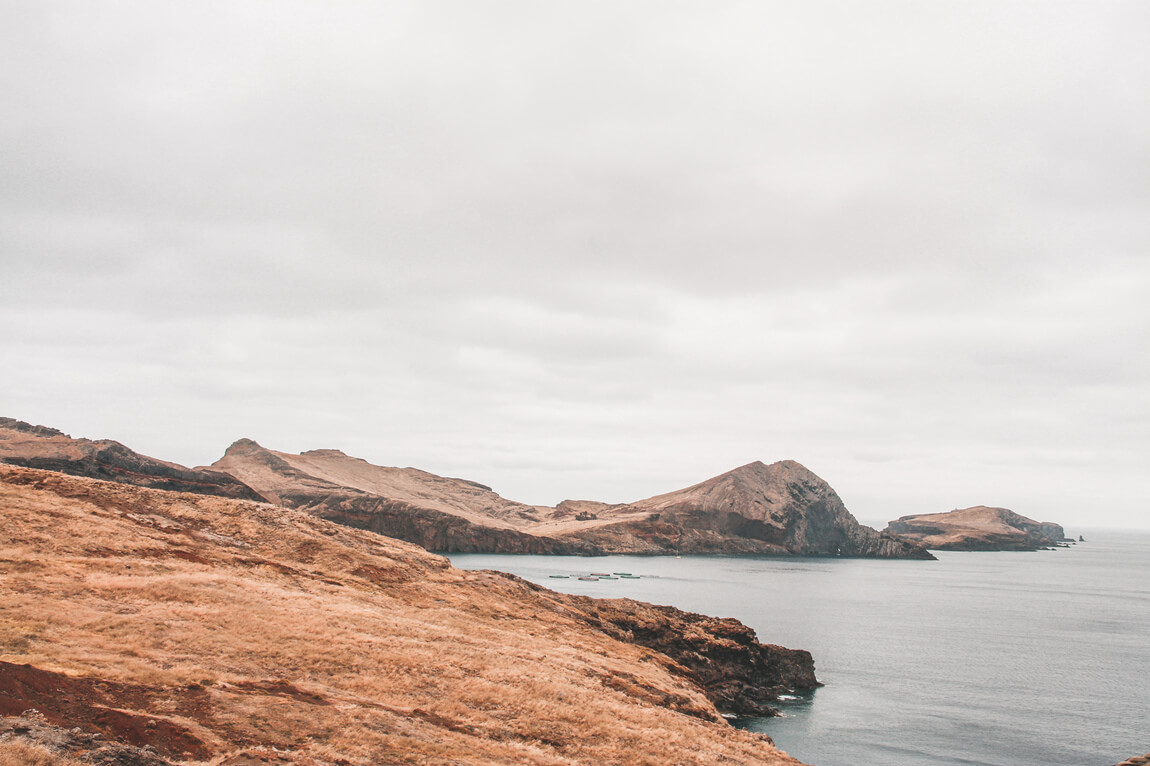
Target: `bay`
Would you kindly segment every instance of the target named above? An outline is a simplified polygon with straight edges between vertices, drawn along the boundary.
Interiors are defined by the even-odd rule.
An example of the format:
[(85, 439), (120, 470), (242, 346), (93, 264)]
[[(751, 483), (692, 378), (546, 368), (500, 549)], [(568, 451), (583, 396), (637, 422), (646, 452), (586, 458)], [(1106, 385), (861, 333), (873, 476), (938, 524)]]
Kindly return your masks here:
[[(783, 703), (780, 718), (742, 720), (737, 724), (769, 735), (789, 754), (816, 766), (918, 766), (924, 764), (1004, 766), (1107, 766), (1150, 749), (1150, 534), (1088, 530), (1087, 541), (1067, 548), (1034, 552), (939, 552), (935, 562), (763, 557), (582, 557), (452, 554), (449, 559), (459, 568), (503, 570), (556, 590), (602, 597), (627, 597), (712, 615), (736, 617), (756, 630), (761, 641), (812, 651), (822, 688)], [(575, 578), (593, 572), (629, 572), (640, 579), (582, 581)]]

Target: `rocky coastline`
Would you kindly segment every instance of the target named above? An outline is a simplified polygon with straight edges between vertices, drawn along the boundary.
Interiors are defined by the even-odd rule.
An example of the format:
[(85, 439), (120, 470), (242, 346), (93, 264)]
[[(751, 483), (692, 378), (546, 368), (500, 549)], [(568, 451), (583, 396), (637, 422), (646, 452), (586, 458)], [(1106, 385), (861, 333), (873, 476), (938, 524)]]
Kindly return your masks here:
[(237, 440), (213, 466), (190, 468), (145, 456), (111, 440), (74, 439), (54, 429), (6, 418), (0, 419), (0, 462), (160, 489), (268, 502), (301, 509), (325, 519), (411, 542), (435, 552), (583, 555), (753, 554), (762, 555), (930, 559), (932, 554), (916, 542), (860, 525), (827, 482), (796, 462), (752, 463), (682, 490), (631, 503), (612, 505), (590, 501), (565, 501), (554, 507), (533, 506), (505, 499), (478, 482), (439, 476), (415, 469), (378, 467), (335, 450), (314, 450), (294, 455), (268, 450), (249, 438)]
[[(810, 653), (761, 643), (752, 630), (735, 620), (710, 617), (623, 599), (601, 600), (559, 594), (502, 573), (461, 571), (417, 546), (324, 520), (287, 506), (154, 489), (19, 466), (0, 465), (0, 503), (10, 541), (0, 572), (13, 586), (0, 596), (0, 646), (9, 661), (0, 665), (0, 717), (9, 736), (0, 747), (17, 748), (102, 753), (115, 766), (158, 766), (178, 762), (237, 764), (261, 748), (292, 753), (284, 763), (318, 766), (412, 759), (426, 746), (471, 754), (469, 763), (515, 762), (514, 748), (526, 745), (552, 753), (541, 762), (604, 762), (619, 748), (659, 748), (644, 732), (674, 731), (684, 743), (675, 761), (702, 764), (715, 752), (731, 763), (798, 765), (762, 737), (730, 727), (723, 716), (771, 715), (779, 693), (818, 685)], [(356, 742), (392, 730), (372, 747), (374, 761), (356, 755)], [(589, 710), (611, 711), (584, 730), (565, 722), (587, 717)], [(52, 607), (72, 592), (69, 610)]]

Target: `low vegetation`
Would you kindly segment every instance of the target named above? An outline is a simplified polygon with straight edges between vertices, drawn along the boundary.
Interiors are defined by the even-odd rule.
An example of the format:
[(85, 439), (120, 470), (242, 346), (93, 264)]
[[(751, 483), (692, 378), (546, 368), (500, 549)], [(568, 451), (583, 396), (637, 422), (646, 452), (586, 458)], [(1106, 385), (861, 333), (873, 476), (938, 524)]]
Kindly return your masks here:
[(0, 465), (0, 507), (5, 527), (0, 558), (0, 713), (11, 718), (35, 708), (42, 730), (74, 730), (100, 735), (93, 740), (34, 738), (30, 726), (11, 727), (0, 736), (0, 766), (11, 763), (65, 766), (88, 762), (97, 741), (136, 747), (158, 762), (196, 764), (292, 763), (317, 766), (385, 764), (796, 764), (762, 737), (730, 727), (677, 663), (658, 651), (613, 637), (595, 626), (577, 603), (496, 573), (460, 571), (416, 546), (326, 522), (306, 513), (263, 503), (152, 490), (24, 468)]

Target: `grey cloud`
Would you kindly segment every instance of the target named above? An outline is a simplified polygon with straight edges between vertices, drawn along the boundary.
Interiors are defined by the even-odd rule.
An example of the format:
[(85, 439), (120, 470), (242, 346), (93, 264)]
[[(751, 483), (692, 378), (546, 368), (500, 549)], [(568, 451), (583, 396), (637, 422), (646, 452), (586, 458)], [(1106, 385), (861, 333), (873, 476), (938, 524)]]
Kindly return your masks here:
[[(1150, 444), (1145, 402), (1150, 220), (1143, 214), (1150, 195), (1150, 49), (1142, 39), (1150, 14), (1141, 2), (801, 3), (309, 3), (244, 0), (182, 7), (143, 3), (4, 2), (6, 67), (0, 68), (0, 246), (3, 412), (190, 463), (209, 462), (241, 434), (285, 450), (335, 446), (370, 459), (477, 478), (520, 500), (554, 502), (568, 495), (623, 500), (673, 488), (754, 459), (799, 458), (828, 479), (867, 518), (951, 507), (962, 498), (1051, 508), (1044, 517), (1141, 523), (1131, 498), (1145, 495), (1141, 469), (1130, 461)], [(1088, 487), (1107, 487), (1103, 510), (1082, 509)]]

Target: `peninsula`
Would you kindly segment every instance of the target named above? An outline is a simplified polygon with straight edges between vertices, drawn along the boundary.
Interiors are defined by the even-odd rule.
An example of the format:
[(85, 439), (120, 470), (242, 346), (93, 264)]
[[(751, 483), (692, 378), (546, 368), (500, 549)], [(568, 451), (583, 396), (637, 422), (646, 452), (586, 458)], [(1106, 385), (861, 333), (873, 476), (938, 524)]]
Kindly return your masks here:
[(12, 465), (0, 465), (0, 507), (5, 531), (0, 560), (0, 762), (54, 766), (288, 765), (301, 766), (372, 766), (383, 763), (466, 764), (756, 764), (800, 766), (763, 736), (730, 727), (723, 715), (768, 715), (779, 692), (817, 685), (809, 652), (762, 644), (742, 623), (622, 599), (598, 600), (559, 594), (500, 573), (462, 571), (416, 545), (326, 521), (306, 511), (256, 501), (143, 487)]
[(265, 501), (306, 511), (318, 517), (415, 543), (430, 551), (582, 555), (716, 553), (927, 559), (934, 558), (921, 544), (859, 524), (827, 482), (797, 462), (786, 460), (768, 464), (754, 462), (686, 488), (626, 504), (566, 500), (554, 507), (530, 505), (503, 498), (486, 485), (471, 480), (439, 476), (417, 469), (378, 466), (331, 448), (293, 454), (267, 449), (251, 439), (239, 439), (210, 467), (188, 468), (141, 455), (116, 442), (73, 439), (53, 429), (4, 418), (0, 423), (0, 461), (146, 486)]

